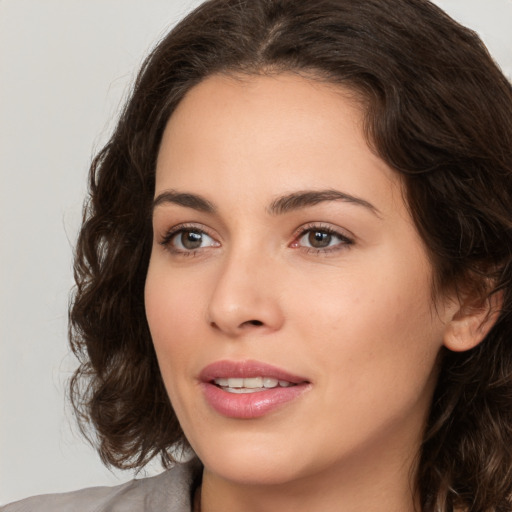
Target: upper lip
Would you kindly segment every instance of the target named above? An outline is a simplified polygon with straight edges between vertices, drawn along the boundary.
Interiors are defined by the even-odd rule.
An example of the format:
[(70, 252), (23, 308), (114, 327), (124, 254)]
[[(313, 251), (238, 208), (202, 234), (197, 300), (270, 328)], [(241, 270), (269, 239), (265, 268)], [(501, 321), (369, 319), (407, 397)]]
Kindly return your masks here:
[(238, 361), (222, 360), (208, 365), (200, 371), (199, 378), (202, 382), (211, 382), (215, 379), (222, 378), (240, 378), (263, 377), (267, 377), (290, 382), (296, 384), (308, 382), (307, 378), (292, 374), (282, 369), (263, 362), (251, 360)]

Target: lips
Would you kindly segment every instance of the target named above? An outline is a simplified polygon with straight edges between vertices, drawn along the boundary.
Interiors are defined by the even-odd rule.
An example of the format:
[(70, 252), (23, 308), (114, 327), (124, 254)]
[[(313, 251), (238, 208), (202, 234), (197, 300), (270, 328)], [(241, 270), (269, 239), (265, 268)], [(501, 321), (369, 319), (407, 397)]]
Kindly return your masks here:
[(204, 368), (201, 372), (199, 377), (206, 402), (216, 411), (225, 417), (245, 419), (261, 417), (297, 399), (307, 390), (311, 387), (311, 383), (306, 379), (271, 365), (256, 361), (244, 361), (240, 362), (228, 361), (219, 361)]

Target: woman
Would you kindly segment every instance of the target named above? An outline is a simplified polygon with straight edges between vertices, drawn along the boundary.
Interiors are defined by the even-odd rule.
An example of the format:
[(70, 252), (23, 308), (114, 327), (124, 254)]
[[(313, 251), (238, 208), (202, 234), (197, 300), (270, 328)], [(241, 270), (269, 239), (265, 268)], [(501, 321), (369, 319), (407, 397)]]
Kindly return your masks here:
[(220, 510), (424, 510), (510, 510), (512, 418), (511, 278), (512, 266), (512, 89), (476, 37), (425, 0), (336, 0), (309, 2), (286, 0), (212, 0), (180, 22), (147, 59), (113, 137), (92, 164), (91, 195), (77, 247), (76, 268), (77, 291), (71, 312), (71, 343), (82, 364), (72, 383), (73, 402), (84, 424), (93, 423), (102, 460), (118, 467), (141, 467), (156, 454), (169, 466), (183, 449), (193, 448), (194, 459), (156, 477), (109, 489), (104, 488), (26, 500), (5, 510)]

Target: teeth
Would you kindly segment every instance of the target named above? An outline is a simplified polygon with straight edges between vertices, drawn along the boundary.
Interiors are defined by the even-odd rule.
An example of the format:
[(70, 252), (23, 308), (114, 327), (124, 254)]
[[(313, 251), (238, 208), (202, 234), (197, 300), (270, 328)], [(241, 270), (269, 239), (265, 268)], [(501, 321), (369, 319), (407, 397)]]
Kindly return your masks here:
[(247, 378), (243, 379), (243, 387), (248, 388), (262, 388), (263, 386), (263, 378), (261, 377), (256, 377), (254, 378)]
[(277, 386), (279, 381), (278, 380), (273, 378), (266, 377), (264, 378), (263, 379), (263, 386), (266, 388), (273, 388)]
[(223, 390), (232, 393), (239, 394), (243, 394), (254, 393), (260, 391), (264, 388), (235, 388), (227, 387), (222, 389), (225, 389)]
[(235, 388), (240, 388), (244, 387), (244, 379), (242, 378), (228, 378), (228, 387)]
[(229, 388), (225, 390), (236, 393), (261, 391), (263, 389), (268, 389), (277, 387), (278, 385), (282, 387), (288, 387), (293, 385), (291, 382), (268, 377), (253, 377), (249, 378), (218, 378), (214, 379), (214, 383), (218, 386), (224, 388)]

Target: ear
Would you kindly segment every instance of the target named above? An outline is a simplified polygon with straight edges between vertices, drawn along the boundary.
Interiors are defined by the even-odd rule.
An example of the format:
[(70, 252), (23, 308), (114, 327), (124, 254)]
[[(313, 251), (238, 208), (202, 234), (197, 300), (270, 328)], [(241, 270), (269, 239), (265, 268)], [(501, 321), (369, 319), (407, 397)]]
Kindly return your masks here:
[(453, 316), (451, 320), (446, 326), (444, 337), (444, 346), (452, 351), (459, 352), (470, 350), (478, 345), (487, 335), (498, 319), (503, 302), (503, 291), (498, 291), (485, 298), (466, 297), (460, 304), (459, 308)]

